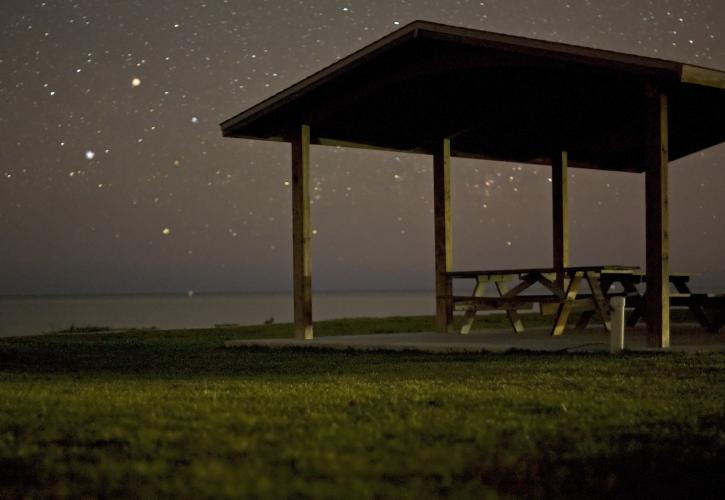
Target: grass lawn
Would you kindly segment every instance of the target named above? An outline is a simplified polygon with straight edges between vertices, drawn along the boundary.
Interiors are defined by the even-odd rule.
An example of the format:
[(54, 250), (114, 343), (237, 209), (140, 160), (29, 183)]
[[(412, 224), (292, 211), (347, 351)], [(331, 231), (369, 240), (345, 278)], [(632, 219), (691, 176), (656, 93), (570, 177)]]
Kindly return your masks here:
[[(24, 496), (221, 497), (227, 496), (344, 498), (453, 496), (460, 497), (716, 497), (725, 483), (725, 355), (663, 354), (511, 354), (482, 355), (246, 349), (223, 349), (225, 339), (291, 336), (291, 324), (211, 330), (70, 334), (0, 340), (0, 498)], [(317, 335), (432, 330), (432, 318), (323, 321), (316, 326)]]

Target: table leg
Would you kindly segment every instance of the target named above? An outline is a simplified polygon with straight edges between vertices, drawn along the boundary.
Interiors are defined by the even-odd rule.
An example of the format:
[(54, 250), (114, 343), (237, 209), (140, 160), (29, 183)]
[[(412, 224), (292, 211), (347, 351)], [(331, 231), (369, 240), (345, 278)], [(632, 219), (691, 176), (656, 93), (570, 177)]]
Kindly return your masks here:
[(687, 284), (688, 278), (677, 277), (671, 276), (670, 281), (675, 288), (679, 293), (687, 294), (691, 294), (691, 290), (689, 288)]
[(605, 295), (607, 294), (614, 283), (616, 281), (610, 276), (604, 276), (600, 274), (599, 277), (600, 288)]
[[(506, 312), (507, 316), (512, 327), (516, 333), (521, 333), (525, 330), (522, 322), (518, 314), (516, 309), (507, 309)], [(501, 297), (505, 297), (508, 292), (508, 288), (504, 282), (498, 281), (495, 283), (499, 294)]]
[[(688, 303), (688, 307), (699, 323), (706, 331), (711, 331), (712, 323), (708, 317), (702, 305), (696, 298), (691, 295)], [(678, 288), (678, 292), (680, 287), (675, 287)], [(688, 293), (686, 292), (680, 292), (683, 293)]]
[(611, 332), (611, 323), (609, 311), (609, 305), (606, 300), (599, 284), (598, 276), (594, 273), (587, 271), (586, 276), (587, 281), (592, 292), (592, 297), (595, 307), (601, 318), (605, 329), (607, 332)]
[(643, 316), (644, 312), (645, 301), (643, 296), (641, 296), (634, 282), (629, 279), (623, 279), (619, 282), (621, 282), (623, 289), (626, 294), (626, 304), (632, 307), (632, 311), (629, 315), (626, 321), (626, 327), (634, 327)]
[(671, 282), (675, 288), (679, 293), (690, 295), (690, 299), (688, 302), (688, 308), (700, 324), (706, 331), (710, 331), (711, 323), (707, 316), (703, 307), (699, 301), (692, 297), (692, 293), (687, 284), (688, 278), (671, 277)]
[(588, 325), (595, 312), (594, 310), (591, 310), (582, 312), (580, 317), (576, 325), (576, 330), (585, 330)]
[(571, 280), (568, 287), (563, 301), (559, 307), (551, 334), (553, 336), (558, 336), (564, 333), (573, 302), (576, 298), (580, 283), (583, 277), (583, 273), (577, 270)]
[[(526, 279), (533, 280), (538, 282), (553, 293), (557, 297), (564, 300), (566, 295), (566, 290), (571, 283), (566, 285), (567, 288), (563, 288), (559, 286), (556, 279), (550, 279), (546, 276), (542, 274), (538, 273), (533, 273)], [(566, 279), (562, 281), (566, 282)]]
[(707, 331), (711, 333), (717, 333), (725, 324), (725, 303), (722, 309), (714, 315), (713, 319), (710, 323)]
[[(476, 307), (475, 302), (464, 314), (463, 324), (460, 331), (460, 335), (464, 335), (469, 334), (475, 319), (476, 311)], [(477, 279), (475, 287), (472, 296), (475, 297), (481, 297), (485, 295), (485, 291), (487, 283), (487, 281), (481, 279)]]
[(643, 318), (645, 314), (646, 304), (645, 298), (641, 296), (638, 296), (637, 303), (630, 314), (626, 321), (626, 327), (635, 327), (639, 321)]

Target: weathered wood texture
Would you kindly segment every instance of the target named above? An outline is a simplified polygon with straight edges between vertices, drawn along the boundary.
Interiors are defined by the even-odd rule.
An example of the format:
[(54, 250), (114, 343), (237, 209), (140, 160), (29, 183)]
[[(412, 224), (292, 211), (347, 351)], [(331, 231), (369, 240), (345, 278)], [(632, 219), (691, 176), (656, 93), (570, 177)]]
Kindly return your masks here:
[(557, 283), (560, 288), (564, 288), (564, 277), (562, 269), (569, 265), (569, 241), (568, 218), (568, 155), (566, 151), (557, 151), (552, 156), (552, 206), (553, 228), (553, 266), (557, 271)]
[(446, 274), (452, 269), (452, 240), (450, 194), (450, 139), (441, 140), (433, 154), (434, 162), (433, 175), (434, 195), (435, 268), (436, 278), (436, 322), (438, 331), (447, 333), (452, 322), (452, 308), (449, 303), (451, 295), (451, 281)]
[(648, 343), (652, 347), (667, 348), (670, 344), (669, 269), (668, 210), (668, 99), (665, 93), (653, 87), (648, 87), (645, 91), (646, 110), (645, 153), (646, 163), (645, 177), (646, 205), (646, 269), (647, 291), (646, 290)]
[(293, 241), (293, 271), (294, 305), (295, 337), (299, 339), (313, 339), (312, 311), (310, 241), (311, 232), (310, 219), (310, 126), (302, 125), (295, 132), (291, 138), (292, 148), (292, 189)]

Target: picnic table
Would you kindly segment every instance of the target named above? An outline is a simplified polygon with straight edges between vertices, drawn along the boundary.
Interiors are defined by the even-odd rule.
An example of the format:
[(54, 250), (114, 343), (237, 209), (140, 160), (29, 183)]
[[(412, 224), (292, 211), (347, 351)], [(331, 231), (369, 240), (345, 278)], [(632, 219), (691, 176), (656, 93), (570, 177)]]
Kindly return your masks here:
[[(537, 268), (446, 272), (449, 294), (447, 299), (450, 312), (462, 310), (464, 319), (460, 333), (467, 334), (471, 331), (477, 311), (496, 310), (505, 311), (514, 332), (524, 332), (524, 327), (518, 311), (532, 308), (537, 303), (542, 314), (554, 314), (554, 319), (551, 334), (556, 336), (564, 333), (571, 311), (582, 312), (575, 328), (582, 329), (586, 327), (594, 315), (598, 314), (606, 331), (611, 331), (609, 298), (617, 295), (625, 296), (627, 305), (632, 310), (627, 320), (627, 326), (634, 326), (647, 315), (645, 294), (637, 285), (646, 284), (646, 275), (636, 266), (582, 266), (560, 268)], [(670, 308), (687, 307), (706, 331), (716, 332), (725, 325), (725, 294), (693, 293), (688, 286), (692, 274), (674, 273), (668, 276), (674, 290), (670, 292)], [(453, 295), (452, 280), (474, 280), (475, 285), (470, 295)], [(542, 285), (545, 292), (536, 294), (524, 293), (536, 284)], [(494, 284), (497, 295), (486, 295), (489, 284)], [(588, 290), (581, 291), (582, 282), (586, 283)], [(616, 284), (620, 290), (614, 290)]]
[[(542, 313), (554, 313), (554, 323), (550, 334), (555, 336), (563, 334), (570, 314), (574, 310), (585, 310), (598, 313), (606, 330), (611, 331), (609, 298), (614, 294), (605, 294), (601, 285), (602, 276), (610, 276), (608, 291), (612, 283), (619, 281), (621, 276), (633, 275), (639, 268), (635, 266), (580, 266), (582, 267), (542, 268), (447, 272), (448, 290), (452, 290), (452, 280), (468, 279), (476, 281), (471, 296), (449, 295), (448, 302), (451, 313), (455, 310), (464, 312), (464, 320), (460, 333), (465, 334), (470, 332), (477, 312), (484, 310), (504, 310), (514, 331), (521, 333), (524, 329), (518, 310), (532, 308), (533, 304), (538, 304)], [(546, 293), (533, 294), (523, 293), (536, 284), (542, 285)], [(492, 282), (495, 286), (498, 296), (486, 296), (486, 290)], [(587, 284), (589, 291), (584, 293), (579, 292), (583, 281)]]
[[(670, 290), (670, 308), (687, 308), (704, 329), (709, 332), (718, 332), (725, 324), (725, 294), (719, 293), (696, 293), (690, 289), (689, 284), (692, 274), (688, 273), (671, 273), (669, 277), (670, 284), (674, 290)], [(617, 276), (615, 280), (613, 275), (602, 275), (601, 287), (606, 295), (611, 286), (619, 281), (627, 298), (627, 302), (633, 309), (626, 321), (626, 325), (633, 328), (646, 314), (646, 301), (644, 293), (640, 293), (639, 284), (646, 284), (646, 274), (636, 272), (631, 274)], [(591, 317), (590, 311), (582, 314), (582, 321), (586, 327), (586, 317)]]

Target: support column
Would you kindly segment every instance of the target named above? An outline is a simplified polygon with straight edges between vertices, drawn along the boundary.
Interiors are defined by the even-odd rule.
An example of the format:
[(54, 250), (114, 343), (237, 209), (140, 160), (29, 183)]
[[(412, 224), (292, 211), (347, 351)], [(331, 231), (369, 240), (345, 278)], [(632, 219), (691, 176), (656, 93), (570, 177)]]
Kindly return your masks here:
[(450, 139), (446, 138), (437, 144), (434, 154), (433, 182), (434, 186), (434, 220), (435, 242), (436, 303), (436, 325), (439, 332), (447, 333), (452, 322), (452, 310), (447, 299), (451, 294), (450, 280), (444, 274), (452, 270), (452, 242), (450, 196)]
[(646, 316), (648, 335), (648, 345), (652, 347), (668, 348), (670, 344), (669, 270), (668, 218), (668, 102), (667, 95), (660, 90), (649, 87), (646, 90), (645, 172), (646, 218)]
[(310, 127), (302, 124), (293, 134), (291, 139), (292, 147), (292, 193), (293, 267), (294, 307), (295, 339), (313, 339), (313, 327), (312, 322), (310, 240), (311, 231), (310, 222)]
[(560, 288), (564, 290), (564, 274), (561, 270), (569, 265), (569, 239), (568, 216), (568, 155), (566, 151), (556, 151), (552, 156), (552, 193), (553, 237), (553, 266), (557, 271), (556, 282)]

